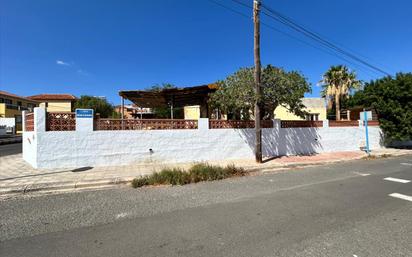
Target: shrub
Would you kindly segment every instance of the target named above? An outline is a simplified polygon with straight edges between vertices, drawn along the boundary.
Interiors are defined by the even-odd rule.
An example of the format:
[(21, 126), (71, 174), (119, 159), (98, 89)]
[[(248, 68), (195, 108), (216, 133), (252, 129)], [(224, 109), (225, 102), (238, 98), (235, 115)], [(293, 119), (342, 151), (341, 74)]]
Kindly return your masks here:
[(149, 184), (148, 181), (148, 180), (147, 176), (142, 177), (136, 178), (132, 180), (132, 187), (136, 188), (139, 187), (145, 186)]
[(228, 165), (227, 165), (225, 169), (227, 170), (227, 172), (233, 176), (244, 176), (248, 173), (247, 172), (244, 168), (238, 167), (237, 168), (234, 164), (230, 164)]
[(190, 183), (190, 177), (188, 173), (181, 169), (177, 168), (166, 168), (161, 170), (161, 171), (157, 173), (157, 172), (151, 175), (148, 180), (150, 185), (162, 184), (181, 185), (185, 184)]
[(195, 182), (205, 181), (218, 180), (226, 178), (228, 174), (224, 168), (217, 166), (210, 165), (206, 163), (198, 163), (200, 164), (196, 164), (190, 168), (189, 173), (191, 177), (192, 182), (197, 183)]
[(219, 180), (227, 178), (233, 176), (243, 176), (247, 174), (247, 173), (243, 168), (239, 168), (232, 164), (225, 167), (216, 166), (205, 163), (194, 164), (187, 173), (184, 169), (176, 168), (163, 168), (160, 172), (156, 172), (150, 175), (144, 176), (139, 178), (135, 178), (132, 182), (132, 186), (135, 188), (144, 186), (149, 185), (160, 185), (164, 184), (177, 185), (182, 185), (190, 183), (196, 183), (202, 181), (206, 181)]

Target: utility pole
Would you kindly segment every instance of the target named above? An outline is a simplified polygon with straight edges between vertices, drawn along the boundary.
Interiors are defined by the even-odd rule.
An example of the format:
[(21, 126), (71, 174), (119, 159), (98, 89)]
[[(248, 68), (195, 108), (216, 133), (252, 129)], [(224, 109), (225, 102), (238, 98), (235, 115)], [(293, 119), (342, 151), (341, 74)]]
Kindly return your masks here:
[(255, 132), (256, 136), (255, 147), (255, 158), (257, 163), (262, 163), (262, 142), (261, 119), (261, 115), (260, 111), (261, 103), (261, 73), (260, 50), (260, 12), (261, 0), (253, 0), (253, 9), (254, 31), (254, 56), (255, 68), (254, 72), (255, 82), (255, 91), (256, 95), (255, 104)]

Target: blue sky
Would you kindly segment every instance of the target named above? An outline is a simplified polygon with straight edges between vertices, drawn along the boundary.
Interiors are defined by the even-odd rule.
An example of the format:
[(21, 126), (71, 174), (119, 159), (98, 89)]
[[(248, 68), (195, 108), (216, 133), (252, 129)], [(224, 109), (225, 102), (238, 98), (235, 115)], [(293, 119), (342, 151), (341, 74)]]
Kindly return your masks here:
[[(253, 65), (253, 21), (229, 11), (206, 0), (187, 1), (157, 0), (144, 1), (134, 0), (103, 1), (99, 0), (0, 0), (0, 89), (25, 96), (41, 93), (71, 93), (77, 96), (84, 94), (105, 96), (113, 103), (119, 103), (118, 90), (144, 89), (154, 84), (172, 83), (178, 86), (192, 86), (210, 83), (222, 79), (239, 68)], [(323, 35), (329, 39), (368, 58), (367, 60), (391, 73), (412, 71), (412, 1), (408, 0), (343, 0), (339, 1), (321, 0), (304, 1), (298, 0), (263, 0), (264, 3)], [(262, 64), (272, 64), (290, 70), (300, 70), (313, 85), (313, 96), (319, 96), (319, 89), (316, 85), (322, 74), (330, 65), (345, 63), (341, 60), (262, 26), (261, 49)], [(229, 0), (216, 0), (250, 16), (250, 11)], [(382, 75), (360, 70), (353, 66), (362, 80), (369, 80)], [(264, 22), (296, 36), (300, 36), (272, 20), (262, 17)], [(252, 0), (242, 0), (251, 5)]]

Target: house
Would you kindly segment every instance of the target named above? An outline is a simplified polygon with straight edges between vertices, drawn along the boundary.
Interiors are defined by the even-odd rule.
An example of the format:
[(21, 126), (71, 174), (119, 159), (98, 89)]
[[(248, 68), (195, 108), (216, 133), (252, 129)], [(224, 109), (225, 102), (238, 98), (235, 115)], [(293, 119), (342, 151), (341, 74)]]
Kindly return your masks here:
[(378, 116), (376, 111), (375, 109), (370, 107), (364, 108), (365, 107), (360, 106), (356, 106), (348, 109), (349, 110), (343, 111), (349, 114), (348, 120), (360, 120), (364, 117), (360, 117), (361, 113), (365, 109), (368, 111), (371, 111), (372, 116), (372, 120), (378, 120)]
[(46, 108), (48, 112), (72, 112), (74, 108), (74, 104), (76, 99), (76, 97), (70, 94), (38, 94), (40, 95), (35, 95), (27, 97), (32, 100), (34, 100), (40, 102), (40, 107), (42, 107)]
[[(327, 113), (326, 104), (324, 98), (303, 98), (302, 101), (306, 108), (305, 110), (309, 113), (305, 118), (307, 120), (315, 120), (313, 121), (322, 120), (326, 120), (327, 118)], [(275, 117), (276, 119), (287, 120), (304, 120), (304, 119), (288, 111), (285, 107), (281, 106), (280, 106), (276, 108), (275, 113)]]
[(14, 118), (15, 129), (17, 132), (21, 131), (22, 117), (22, 111), (33, 111), (33, 108), (39, 105), (38, 101), (21, 96), (16, 95), (5, 91), (0, 91), (0, 118)]
[(138, 107), (133, 104), (129, 105), (124, 105), (123, 108), (123, 112), (122, 110), (122, 106), (120, 105), (115, 106), (114, 111), (115, 109), (115, 112), (120, 114), (123, 113), (124, 117), (124, 119), (141, 119), (139, 118), (146, 119), (153, 118), (153, 113), (151, 108), (142, 108)]

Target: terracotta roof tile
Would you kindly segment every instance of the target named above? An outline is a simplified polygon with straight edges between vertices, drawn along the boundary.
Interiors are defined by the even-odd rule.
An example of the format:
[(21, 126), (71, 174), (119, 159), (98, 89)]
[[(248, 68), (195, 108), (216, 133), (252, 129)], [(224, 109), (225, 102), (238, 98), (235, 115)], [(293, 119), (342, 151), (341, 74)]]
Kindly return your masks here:
[(31, 99), (27, 97), (20, 96), (15, 94), (0, 90), (0, 95), (5, 95), (5, 96), (17, 98), (22, 99), (27, 101), (38, 102), (34, 99)]
[(70, 94), (38, 94), (40, 95), (35, 95), (27, 97), (30, 99), (42, 101), (40, 100), (75, 100), (76, 98), (76, 97)]

